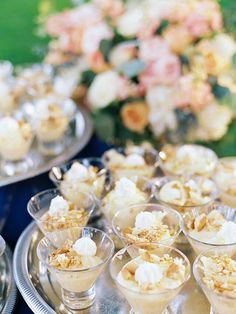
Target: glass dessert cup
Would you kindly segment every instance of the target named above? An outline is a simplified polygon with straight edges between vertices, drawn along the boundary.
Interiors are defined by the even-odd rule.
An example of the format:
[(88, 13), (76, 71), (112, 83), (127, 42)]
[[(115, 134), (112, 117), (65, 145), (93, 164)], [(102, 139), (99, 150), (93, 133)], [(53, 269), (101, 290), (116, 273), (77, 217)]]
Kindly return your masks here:
[(236, 222), (236, 209), (226, 206), (219, 204), (214, 204), (211, 206), (207, 206), (193, 209), (183, 216), (183, 232), (190, 244), (196, 254), (198, 255), (206, 251), (211, 249), (214, 250), (217, 254), (218, 250), (219, 252), (223, 252), (229, 256), (235, 255), (236, 251), (236, 242), (231, 243), (227, 244), (213, 244), (206, 241), (201, 241), (197, 239), (190, 235), (189, 228), (188, 230), (187, 223), (189, 218), (195, 218), (199, 217), (202, 213), (209, 214), (213, 209), (216, 210), (222, 214), (228, 222), (229, 221)]
[[(37, 254), (40, 261), (45, 264), (49, 272), (51, 273), (61, 286), (62, 299), (64, 303), (69, 309), (76, 310), (81, 310), (89, 307), (94, 303), (96, 294), (95, 286), (95, 282), (112, 256), (114, 251), (114, 245), (112, 240), (102, 231), (94, 228), (86, 227), (76, 227), (47, 234), (47, 236), (40, 241), (37, 248)], [(88, 237), (96, 243), (97, 249), (96, 255), (101, 259), (101, 262), (95, 266), (87, 268), (78, 269), (61, 269), (54, 267), (49, 264), (49, 255), (56, 249), (61, 247), (66, 240), (70, 240), (74, 242), (82, 237)]]
[[(54, 106), (54, 108), (48, 116), (40, 118), (36, 108), (35, 111), (32, 115), (32, 122), (35, 126), (35, 131), (39, 150), (43, 155), (48, 156), (55, 156), (63, 152), (68, 145), (70, 144), (71, 140), (75, 133), (75, 117), (76, 105), (72, 100), (68, 99), (61, 101), (62, 100), (52, 98), (52, 99), (49, 98), (45, 100), (50, 106)], [(39, 103), (44, 101), (38, 99)], [(58, 112), (52, 112), (56, 110)], [(42, 105), (45, 106), (45, 104)]]
[[(162, 170), (166, 176), (170, 176), (174, 177), (179, 176), (200, 176), (211, 177), (216, 167), (218, 162), (218, 158), (216, 154), (210, 149), (200, 145), (192, 144), (187, 144), (183, 145), (165, 145), (159, 153), (159, 163)], [(199, 169), (194, 168), (194, 161), (190, 161), (189, 163), (186, 159), (184, 163), (186, 168), (182, 169), (173, 169), (174, 167), (170, 167), (167, 163), (169, 160), (167, 152), (169, 147), (176, 153), (180, 149), (185, 148), (183, 149), (195, 150), (195, 156), (203, 155), (207, 156), (208, 162), (208, 166), (203, 171), (202, 167), (197, 168)]]
[[(236, 158), (234, 157), (224, 157), (219, 160), (219, 163), (214, 175), (214, 180), (219, 190), (219, 197), (222, 203), (229, 206), (234, 207), (236, 207), (236, 192), (235, 179), (236, 179), (234, 167), (232, 167), (236, 165)], [(224, 165), (232, 168), (228, 174), (224, 170)]]
[[(141, 314), (169, 314), (168, 306), (180, 291), (191, 276), (191, 270), (190, 263), (186, 256), (181, 252), (177, 249), (160, 244), (146, 243), (131, 245), (117, 252), (112, 259), (110, 265), (110, 273), (112, 278), (116, 284), (118, 288), (122, 293), (125, 297), (131, 307), (130, 313)], [(184, 279), (181, 285), (176, 288), (170, 289), (160, 289), (160, 292), (154, 292), (138, 291), (126, 286), (121, 284), (118, 279), (118, 275), (124, 266), (131, 261), (144, 253), (144, 251), (148, 251), (148, 253), (161, 257), (168, 253), (173, 258), (177, 257), (182, 259), (185, 267), (185, 274)]]
[[(218, 293), (212, 289), (209, 289), (203, 280), (203, 272), (201, 259), (202, 257), (206, 257), (219, 256), (227, 254), (227, 253), (224, 248), (220, 248), (216, 249), (211, 249), (200, 254), (195, 260), (193, 266), (193, 273), (194, 277), (198, 284), (202, 289), (208, 300), (211, 305), (211, 307), (210, 314), (235, 314), (236, 304), (236, 298), (225, 295), (222, 293)], [(236, 257), (234, 253), (234, 256), (231, 256), (231, 259), (236, 260)]]
[[(154, 176), (158, 166), (159, 166), (158, 159), (158, 153), (155, 149), (149, 148), (149, 149), (141, 147), (136, 146), (132, 147), (133, 146), (125, 148), (121, 147), (115, 149), (111, 149), (107, 151), (103, 154), (102, 159), (107, 167), (111, 172), (114, 179), (117, 180), (123, 177), (131, 178), (136, 176), (150, 178)], [(122, 165), (122, 161), (117, 164), (112, 165), (112, 160), (113, 158), (111, 154), (112, 150), (115, 153), (121, 154), (123, 156), (128, 156), (132, 154), (138, 155), (142, 157), (145, 163), (146, 164), (142, 166), (138, 165)]]
[(49, 232), (56, 231), (73, 227), (82, 226), (86, 226), (88, 222), (90, 217), (96, 206), (96, 201), (93, 195), (88, 193), (82, 192), (77, 192), (80, 196), (80, 203), (75, 208), (79, 210), (84, 209), (84, 214), (77, 220), (73, 217), (70, 218), (69, 215), (64, 219), (59, 221), (55, 220), (49, 221), (44, 221), (43, 219), (44, 215), (48, 212), (50, 205), (51, 201), (56, 197), (62, 195), (58, 189), (50, 189), (39, 193), (32, 197), (29, 201), (27, 207), (28, 212), (31, 216), (36, 222), (41, 231), (45, 234)]
[[(112, 226), (114, 234), (115, 233), (125, 246), (133, 244), (137, 244), (144, 241), (140, 240), (136, 241), (122, 234), (122, 230), (129, 228), (133, 228), (135, 225), (135, 220), (137, 215), (142, 212), (156, 213), (161, 212), (159, 213), (164, 213), (167, 215), (163, 219), (163, 224), (167, 225), (169, 229), (174, 233), (170, 237), (158, 240), (157, 239), (157, 243), (161, 243), (167, 245), (172, 245), (175, 241), (181, 231), (182, 223), (182, 219), (180, 214), (174, 210), (170, 208), (163, 206), (163, 205), (147, 203), (148, 204), (139, 204), (131, 206), (125, 209), (123, 209), (116, 213), (112, 221)], [(145, 242), (151, 242), (146, 240)]]
[(4, 239), (3, 240), (2, 236), (0, 236), (0, 257), (1, 257), (5, 250), (6, 245)]
[[(165, 184), (170, 182), (174, 180), (173, 178), (169, 177), (163, 177), (155, 181), (152, 187), (152, 192), (155, 198), (159, 203), (171, 208), (175, 210), (183, 216), (185, 214), (192, 211), (193, 210), (199, 210), (203, 207), (205, 207), (211, 204), (215, 201), (218, 196), (218, 190), (215, 186), (215, 189), (208, 195), (209, 199), (208, 201), (201, 204), (191, 205), (186, 205), (182, 206), (167, 202), (163, 201), (160, 197), (159, 193), (161, 189)], [(176, 242), (179, 246), (180, 248), (184, 250), (188, 248), (188, 242), (186, 238), (182, 232), (181, 232)], [(196, 177), (193, 177), (195, 181), (201, 178)], [(186, 179), (187, 180), (190, 178)]]
[[(82, 191), (92, 193), (94, 193), (97, 198), (101, 199), (106, 192), (110, 189), (111, 183), (111, 177), (109, 173), (104, 164), (100, 158), (86, 158), (74, 160), (60, 166), (52, 168), (49, 174), (49, 177), (56, 187), (58, 187), (66, 198), (76, 204), (78, 202), (77, 191)], [(64, 180), (64, 176), (71, 167), (76, 161), (87, 168), (91, 167), (95, 167), (98, 171), (96, 177), (91, 180), (91, 182), (84, 181), (80, 181), (74, 180), (76, 181), (67, 182)]]

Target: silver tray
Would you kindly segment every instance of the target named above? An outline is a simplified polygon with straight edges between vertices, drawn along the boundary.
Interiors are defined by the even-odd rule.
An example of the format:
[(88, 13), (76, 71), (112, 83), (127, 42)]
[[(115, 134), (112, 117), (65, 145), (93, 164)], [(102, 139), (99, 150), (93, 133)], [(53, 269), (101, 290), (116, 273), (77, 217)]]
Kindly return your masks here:
[[(69, 311), (63, 304), (60, 298), (60, 290), (58, 285), (44, 268), (38, 261), (36, 253), (37, 244), (42, 237), (41, 233), (33, 221), (21, 235), (15, 249), (13, 265), (15, 280), (20, 292), (28, 305), (35, 314), (64, 314), (75, 313), (124, 314), (128, 314), (130, 309), (128, 305), (111, 280), (107, 269), (100, 277), (96, 284), (96, 289), (97, 293), (96, 300), (92, 307), (83, 311), (75, 312)], [(169, 310), (169, 314), (209, 314), (210, 310), (209, 303), (201, 291), (192, 277), (182, 291), (170, 305)], [(188, 250), (189, 259), (193, 260), (192, 252)]]
[(1, 280), (0, 291), (0, 295), (2, 295), (2, 299), (0, 296), (0, 313), (3, 314), (8, 314), (12, 313), (13, 310), (15, 305), (17, 292), (15, 283), (14, 281), (12, 265), (12, 254), (9, 248), (7, 246), (4, 253), (0, 258), (0, 272)]
[[(26, 173), (19, 174), (11, 177), (5, 177), (0, 175), (0, 187), (34, 177), (50, 170), (54, 166), (64, 163), (68, 160), (74, 156), (84, 148), (88, 142), (91, 137), (93, 129), (91, 119), (90, 121), (89, 115), (86, 111), (80, 108), (77, 111), (75, 115), (76, 124), (76, 128), (75, 135), (72, 139), (69, 146), (65, 149), (63, 153), (55, 157), (46, 157), (40, 156), (42, 160), (41, 164), (36, 168), (31, 170)], [(36, 150), (34, 146), (33, 146), (32, 150)]]

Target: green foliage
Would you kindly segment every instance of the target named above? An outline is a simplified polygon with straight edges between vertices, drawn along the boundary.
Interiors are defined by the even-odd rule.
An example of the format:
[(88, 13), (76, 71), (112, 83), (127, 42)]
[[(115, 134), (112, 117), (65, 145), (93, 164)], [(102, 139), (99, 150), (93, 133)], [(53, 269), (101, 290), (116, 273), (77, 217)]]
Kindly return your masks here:
[(112, 142), (114, 141), (116, 129), (114, 116), (110, 113), (99, 111), (97, 111), (92, 114), (94, 125), (96, 133), (100, 139), (106, 142)]
[(167, 20), (162, 20), (159, 27), (158, 28), (156, 32), (157, 35), (161, 35), (164, 30), (168, 27), (169, 23)]
[(236, 54), (235, 52), (232, 58), (233, 65), (235, 70), (236, 70)]
[(105, 61), (108, 61), (108, 57), (113, 45), (113, 41), (111, 40), (104, 39), (100, 42), (99, 49), (103, 56)]
[(90, 70), (85, 70), (87, 71), (82, 72), (81, 77), (81, 84), (85, 84), (88, 88), (91, 85), (96, 75), (96, 73)]

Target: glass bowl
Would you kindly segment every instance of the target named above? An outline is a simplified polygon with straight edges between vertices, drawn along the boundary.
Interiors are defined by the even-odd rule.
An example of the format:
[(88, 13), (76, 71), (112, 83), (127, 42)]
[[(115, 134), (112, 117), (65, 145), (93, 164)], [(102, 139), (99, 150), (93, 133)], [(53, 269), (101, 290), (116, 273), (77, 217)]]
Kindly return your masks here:
[[(107, 168), (111, 171), (112, 177), (117, 180), (123, 177), (131, 178), (135, 176), (150, 178), (156, 175), (155, 174), (159, 165), (158, 160), (158, 153), (155, 149), (151, 148), (145, 148), (138, 146), (131, 146), (126, 148), (120, 147), (115, 149), (111, 149), (107, 151), (103, 154), (102, 159)], [(114, 160), (113, 152), (119, 154), (123, 156), (136, 155), (142, 156), (145, 162), (145, 166), (141, 165), (132, 165), (132, 164), (128, 166), (122, 165), (122, 161), (111, 165)]]
[[(209, 301), (211, 305), (211, 314), (235, 314), (236, 304), (236, 296), (235, 298), (222, 294), (218, 293), (213, 290), (209, 289), (203, 280), (203, 268), (202, 270), (203, 265), (201, 260), (203, 256), (204, 257), (218, 256), (227, 254), (224, 248), (219, 248), (215, 249), (215, 248), (204, 252), (198, 256), (194, 262), (193, 267), (193, 272), (195, 279), (200, 287), (201, 287), (204, 293)], [(231, 255), (231, 258), (235, 261), (236, 261), (236, 257), (234, 254), (233, 258)]]
[(58, 196), (62, 196), (61, 192), (57, 189), (50, 189), (41, 192), (32, 197), (29, 201), (27, 207), (28, 212), (35, 221), (43, 233), (46, 234), (49, 232), (63, 230), (61, 229), (66, 229), (71, 227), (82, 226), (86, 226), (88, 222), (90, 217), (96, 206), (96, 201), (94, 198), (93, 194), (82, 192), (78, 192), (80, 196), (80, 203), (76, 205), (76, 209), (81, 210), (79, 209), (84, 209), (84, 214), (77, 218), (68, 216), (59, 216), (54, 219), (50, 221), (46, 221), (42, 219), (49, 209), (52, 199)]
[(4, 253), (6, 245), (6, 244), (3, 238), (2, 237), (1, 235), (0, 237), (0, 256)]
[[(160, 166), (163, 171), (165, 175), (174, 177), (179, 176), (200, 176), (211, 177), (216, 167), (218, 162), (218, 158), (216, 154), (210, 149), (203, 146), (194, 144), (176, 145), (171, 145), (167, 144), (169, 145), (165, 145), (159, 153), (159, 160)], [(185, 167), (179, 167), (181, 159)], [(174, 161), (174, 165), (167, 163), (172, 159)], [(177, 163), (176, 155), (180, 154), (179, 161)], [(194, 157), (191, 161), (190, 154)], [(174, 154), (172, 158), (171, 157)]]
[[(40, 261), (46, 266), (49, 271), (58, 282), (61, 287), (62, 299), (65, 305), (72, 310), (82, 310), (92, 305), (95, 300), (96, 292), (94, 284), (97, 279), (113, 255), (114, 250), (114, 246), (113, 242), (108, 235), (107, 235), (102, 231), (94, 228), (86, 227), (77, 227), (50, 233), (39, 242), (37, 249), (37, 254)], [(59, 269), (54, 267), (49, 264), (48, 259), (50, 254), (57, 249), (62, 247), (66, 240), (70, 240), (74, 242), (82, 237), (88, 237), (96, 243), (97, 249), (96, 256), (100, 257), (102, 261), (97, 265), (92, 267), (80, 269)]]
[(172, 245), (175, 241), (181, 231), (182, 225), (182, 219), (180, 214), (174, 210), (170, 208), (157, 204), (146, 203), (148, 204), (139, 204), (131, 206), (125, 209), (120, 210), (114, 217), (112, 223), (112, 227), (114, 232), (119, 238), (125, 246), (142, 242), (152, 242), (146, 240), (144, 241), (140, 240), (136, 241), (122, 234), (122, 230), (129, 228), (133, 228), (135, 225), (135, 220), (137, 215), (142, 212), (157, 213), (164, 213), (167, 215), (162, 219), (163, 223), (169, 227), (169, 230), (173, 231), (172, 237), (164, 238), (156, 243), (161, 243), (167, 245)]
[(214, 249), (216, 253), (219, 249), (219, 252), (223, 250), (230, 256), (234, 255), (236, 252), (236, 242), (228, 244), (213, 244), (209, 242), (205, 241), (201, 241), (195, 238), (189, 234), (189, 231), (187, 225), (188, 219), (199, 217), (202, 213), (209, 214), (212, 210), (216, 210), (222, 214), (224, 214), (223, 215), (227, 221), (231, 221), (236, 222), (236, 209), (226, 206), (219, 204), (212, 204), (214, 205), (204, 207), (196, 208), (193, 209), (183, 216), (183, 231), (185, 235), (192, 247), (194, 251), (197, 255), (206, 251), (210, 249)]
[[(177, 295), (191, 276), (190, 274), (191, 270), (190, 263), (186, 256), (181, 252), (173, 247), (169, 247), (164, 245), (158, 244), (145, 243), (137, 245), (132, 245), (124, 248), (114, 255), (111, 261), (110, 266), (110, 273), (112, 278), (116, 284), (117, 287), (125, 297), (132, 309), (130, 313), (147, 314), (154, 314), (169, 313), (167, 308), (170, 303)], [(117, 279), (118, 275), (124, 266), (132, 260), (138, 257), (144, 253), (144, 251), (147, 251), (151, 254), (162, 256), (168, 254), (172, 257), (181, 258), (184, 262), (184, 266), (186, 267), (184, 280), (182, 284), (176, 288), (170, 289), (163, 289), (158, 292), (144, 292), (136, 291), (121, 284)]]

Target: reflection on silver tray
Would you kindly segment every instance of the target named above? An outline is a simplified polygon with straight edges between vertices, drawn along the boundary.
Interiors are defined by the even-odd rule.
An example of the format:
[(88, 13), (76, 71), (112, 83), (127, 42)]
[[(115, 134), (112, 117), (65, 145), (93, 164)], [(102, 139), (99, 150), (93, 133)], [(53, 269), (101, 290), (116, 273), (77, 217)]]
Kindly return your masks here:
[(9, 314), (13, 311), (16, 299), (16, 286), (14, 282), (12, 264), (12, 254), (9, 248), (7, 246), (6, 249), (4, 253), (0, 258), (0, 276), (1, 280), (0, 289), (0, 313), (3, 314)]
[[(39, 264), (36, 253), (37, 244), (42, 237), (41, 233), (34, 222), (28, 226), (19, 239), (15, 250), (13, 266), (16, 283), (23, 297), (34, 313), (41, 314), (51, 314), (88, 313), (111, 314), (109, 313), (120, 314), (128, 314), (130, 309), (128, 305), (111, 280), (107, 269), (100, 277), (96, 284), (96, 289), (97, 293), (96, 300), (93, 306), (83, 311), (71, 312), (63, 304), (60, 297), (60, 289), (58, 285), (41, 264)], [(171, 304), (168, 311), (169, 314), (209, 314), (210, 310), (209, 304), (205, 297), (196, 284), (192, 277), (180, 294)], [(193, 258), (191, 251), (188, 255), (191, 262)]]
[(75, 118), (76, 124), (75, 133), (71, 141), (64, 151), (60, 155), (53, 157), (44, 157), (38, 154), (38, 153), (34, 146), (31, 151), (31, 155), (37, 154), (37, 158), (41, 159), (41, 162), (38, 167), (31, 170), (26, 173), (24, 173), (10, 177), (4, 177), (0, 175), (0, 187), (6, 185), (24, 180), (38, 175), (48, 171), (54, 166), (64, 163), (75, 155), (85, 147), (91, 137), (92, 133), (92, 124), (90, 120), (89, 115), (83, 109), (79, 109), (76, 113)]

